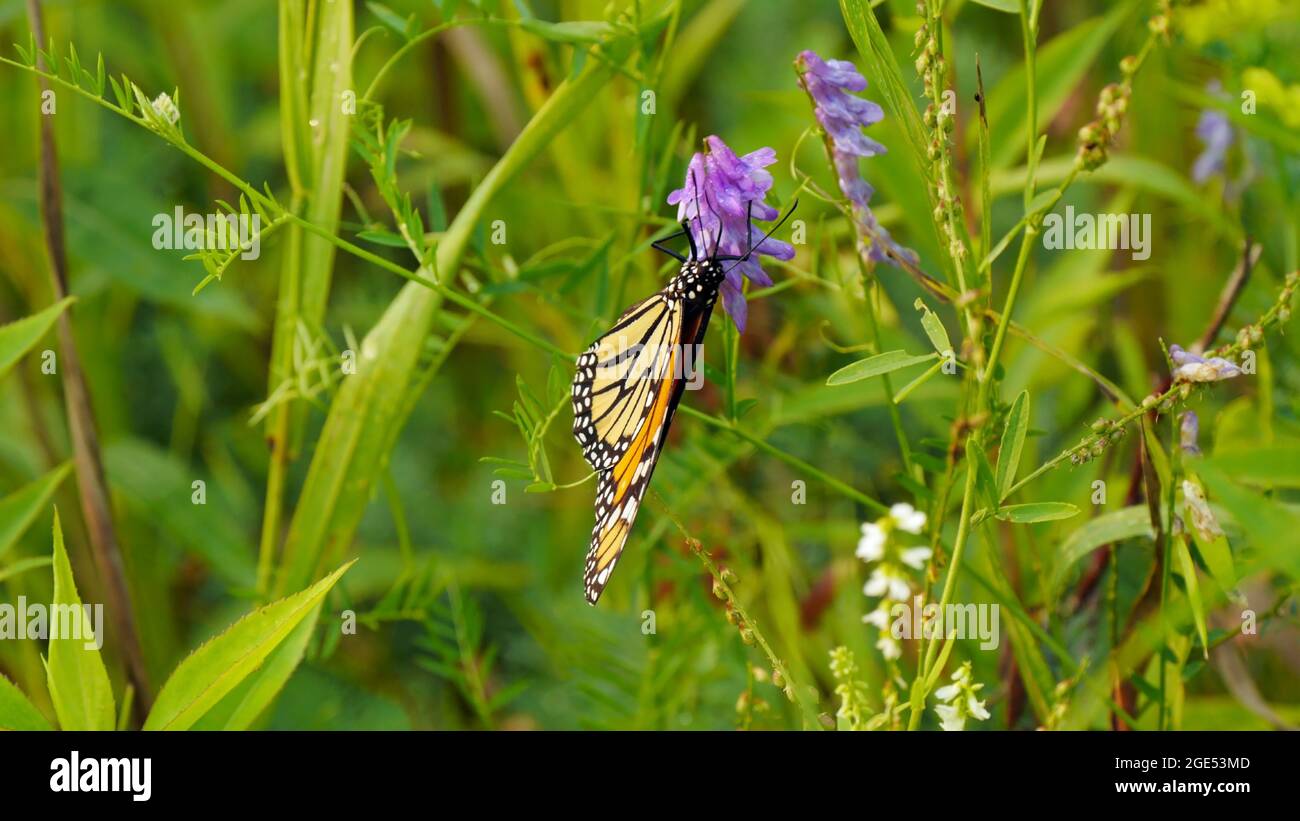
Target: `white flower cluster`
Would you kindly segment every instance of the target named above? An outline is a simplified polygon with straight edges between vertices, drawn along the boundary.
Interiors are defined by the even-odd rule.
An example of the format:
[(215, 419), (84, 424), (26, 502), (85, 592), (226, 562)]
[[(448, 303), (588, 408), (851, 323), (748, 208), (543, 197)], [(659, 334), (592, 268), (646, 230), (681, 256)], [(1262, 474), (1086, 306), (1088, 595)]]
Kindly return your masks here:
[(881, 597), (875, 609), (863, 617), (863, 621), (878, 628), (880, 635), (876, 646), (887, 660), (897, 659), (901, 654), (901, 646), (889, 629), (890, 619), (889, 610), (892, 602), (906, 602), (911, 592), (912, 571), (923, 570), (931, 555), (930, 547), (902, 547), (894, 536), (899, 531), (914, 535), (921, 534), (926, 524), (926, 513), (915, 510), (910, 504), (901, 503), (891, 506), (888, 516), (862, 525), (862, 533), (855, 554), (866, 563), (876, 565), (862, 590), (867, 597)]
[(944, 731), (960, 731), (965, 729), (965, 724), (968, 719), (987, 720), (990, 716), (984, 702), (976, 698), (976, 694), (984, 685), (972, 682), (970, 662), (966, 662), (950, 677), (953, 683), (939, 688), (935, 692), (935, 697), (943, 703), (936, 706), (936, 712), (941, 720), (941, 726)]
[(161, 117), (165, 119), (173, 125), (177, 124), (180, 118), (180, 113), (178, 107), (168, 94), (164, 93), (160, 93), (151, 103), (153, 110)]

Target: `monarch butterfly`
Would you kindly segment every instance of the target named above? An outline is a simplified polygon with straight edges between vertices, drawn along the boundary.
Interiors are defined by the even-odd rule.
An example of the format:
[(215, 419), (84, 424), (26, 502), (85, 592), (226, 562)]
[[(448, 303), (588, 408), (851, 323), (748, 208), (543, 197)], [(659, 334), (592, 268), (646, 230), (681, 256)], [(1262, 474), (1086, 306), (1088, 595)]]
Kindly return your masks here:
[[(598, 601), (623, 550), (664, 443), (672, 418), (694, 368), (689, 354), (700, 349), (726, 270), (721, 263), (728, 261), (738, 264), (754, 253), (755, 244), (742, 256), (717, 254), (722, 228), (711, 252), (702, 258), (688, 220), (682, 221), (680, 232), (651, 243), (654, 248), (679, 260), (682, 268), (662, 290), (626, 309), (608, 332), (594, 341), (578, 359), (572, 390), (575, 436), (587, 461), (598, 473), (594, 525), (584, 571), (585, 598), (592, 606)], [(688, 258), (666, 247), (665, 243), (684, 236), (691, 247)], [(793, 212), (797, 201), (765, 237), (770, 236)]]

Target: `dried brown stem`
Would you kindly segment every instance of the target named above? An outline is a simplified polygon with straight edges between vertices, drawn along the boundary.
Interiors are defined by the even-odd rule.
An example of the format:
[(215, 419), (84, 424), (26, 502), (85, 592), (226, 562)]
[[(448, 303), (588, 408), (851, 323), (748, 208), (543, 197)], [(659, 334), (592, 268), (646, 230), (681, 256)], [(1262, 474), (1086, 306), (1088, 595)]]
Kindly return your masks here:
[[(64, 397), (74, 455), (80, 499), (90, 538), (92, 553), (105, 590), (112, 619), (118, 633), (129, 676), (142, 711), (147, 712), (150, 705), (150, 690), (107, 490), (105, 475), (91, 401), (74, 338), (69, 307), (57, 320)], [(55, 301), (63, 299), (68, 293), (68, 271), (56, 143), (50, 117), (42, 117), (40, 123), (40, 208)], [(46, 42), (39, 0), (26, 0), (29, 19), (37, 45)], [(43, 92), (50, 90), (49, 80), (40, 76), (39, 83)], [(37, 51), (38, 69), (49, 70)]]

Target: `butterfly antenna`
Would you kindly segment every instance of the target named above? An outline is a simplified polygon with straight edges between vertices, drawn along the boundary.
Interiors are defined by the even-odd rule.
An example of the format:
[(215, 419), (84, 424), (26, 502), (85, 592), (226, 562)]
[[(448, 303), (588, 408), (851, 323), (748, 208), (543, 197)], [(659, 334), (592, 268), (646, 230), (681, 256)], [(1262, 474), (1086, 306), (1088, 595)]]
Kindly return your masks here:
[(766, 232), (757, 244), (752, 244), (748, 252), (734, 263), (731, 267), (727, 268), (724, 274), (735, 268), (736, 266), (750, 258), (755, 251), (783, 225), (796, 209), (799, 201), (797, 199), (792, 202), (790, 207), (773, 228)]

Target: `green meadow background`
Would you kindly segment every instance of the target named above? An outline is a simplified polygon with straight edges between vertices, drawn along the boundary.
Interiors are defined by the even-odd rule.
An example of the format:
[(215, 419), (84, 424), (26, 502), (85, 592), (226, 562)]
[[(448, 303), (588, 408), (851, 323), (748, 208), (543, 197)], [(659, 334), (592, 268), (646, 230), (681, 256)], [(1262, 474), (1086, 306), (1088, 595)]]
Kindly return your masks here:
[[(664, 201), (704, 136), (715, 133), (739, 153), (774, 147), (772, 202), (788, 205), (803, 174), (836, 191), (793, 60), (804, 49), (858, 63), (887, 118), (868, 132), (891, 150), (861, 163), (879, 220), (940, 280), (949, 264), (904, 121), (881, 91), (881, 41), (918, 112), (924, 109), (911, 40), (920, 22), (914, 2), (679, 0), (346, 3), (342, 0), (79, 0), (40, 3), (61, 64), (74, 44), (90, 88), (101, 52), (109, 76), (176, 97), (186, 152), (153, 130), (60, 85), (49, 116), (31, 71), (0, 64), (0, 322), (43, 317), (0, 338), (0, 602), (53, 601), (61, 554), (51, 536), (56, 506), (68, 564), (83, 602), (112, 601), (86, 512), (89, 463), (77, 457), (73, 419), (93, 419), (144, 674), (132, 676), (126, 639), (110, 616), (101, 663), (24, 639), (0, 640), (0, 720), (17, 726), (187, 726), (316, 729), (708, 729), (843, 726), (829, 652), (848, 647), (868, 710), (907, 700), (918, 652), (910, 642), (894, 668), (881, 659), (862, 588), (870, 569), (854, 555), (862, 524), (881, 515), (861, 498), (931, 508), (945, 473), (956, 480), (937, 535), (946, 557), (957, 534), (965, 462), (948, 467), (963, 377), (939, 375), (910, 393), (898, 414), (924, 481), (905, 474), (882, 379), (827, 386), (828, 375), (875, 350), (931, 351), (913, 301), (923, 297), (960, 341), (959, 315), (896, 268), (878, 265), (880, 344), (875, 349), (850, 222), (833, 206), (805, 193), (796, 216), (806, 237), (792, 263), (764, 263), (776, 286), (754, 294), (742, 336), (718, 308), (705, 346), (706, 388), (686, 394), (670, 438), (622, 560), (597, 608), (584, 603), (580, 579), (593, 517), (594, 482), (570, 433), (570, 362), (625, 306), (663, 286), (674, 269), (647, 244), (676, 218)], [(1136, 724), (1180, 728), (1272, 728), (1300, 723), (1300, 643), (1297, 630), (1300, 349), (1280, 319), (1264, 332), (1256, 374), (1192, 389), (1176, 409), (1197, 411), (1211, 500), (1223, 521), (1239, 581), (1235, 598), (1217, 587), (1198, 553), (1199, 597), (1188, 597), (1184, 565), (1173, 585), (1149, 536), (1075, 534), (1103, 513), (1144, 508), (1139, 423), (1095, 461), (1049, 470), (1017, 492), (1014, 502), (1070, 502), (1081, 512), (1061, 521), (980, 524), (956, 576), (955, 601), (1002, 604), (999, 650), (956, 641), (943, 677), (967, 660), (993, 716), (968, 729), (1115, 728), (1115, 699)], [(1168, 376), (1162, 344), (1189, 347), (1208, 325), (1247, 240), (1260, 254), (1216, 341), (1268, 312), (1300, 258), (1300, 8), (1282, 1), (1179, 3), (1171, 37), (1150, 50), (1107, 165), (1072, 182), (1055, 211), (1152, 214), (1151, 256), (1030, 247), (1013, 318), (1043, 344), (1008, 336), (985, 440), (992, 461), (1011, 400), (1029, 394), (1020, 476), (1084, 439), (1095, 418), (1123, 416), (1076, 361), (1140, 401)], [(973, 247), (1011, 232), (1025, 212), (1027, 100), (1019, 3), (949, 0), (941, 13), (957, 109), (953, 159)], [(1102, 85), (1120, 80), (1119, 60), (1142, 49), (1156, 1), (1045, 0), (1037, 40), (1038, 191), (1064, 180)], [(343, 248), (289, 219), (210, 282), (202, 261), (152, 246), (154, 214), (238, 208), (243, 186), (351, 245)], [(56, 135), (72, 331), (90, 403), (69, 395), (51, 277), (38, 184), (42, 119)], [(1190, 177), (1209, 80), (1222, 82), (1235, 135), (1224, 174), (1200, 185)], [(26, 2), (0, 0), (0, 55), (22, 64), (30, 33)], [(988, 304), (1001, 309), (1020, 240), (992, 263)], [(988, 107), (989, 165), (978, 163), (976, 57)], [(449, 293), (405, 282), (421, 257)], [(374, 102), (341, 117), (322, 87)], [(59, 704), (84, 687), (100, 700), (89, 717)], [(1150, 433), (1172, 457), (1178, 442), (1166, 413)], [(1233, 639), (1246, 608), (1259, 614), (1258, 632)], [(1241, 90), (1255, 91), (1256, 113), (1239, 114)], [(492, 19), (422, 36), (447, 20)], [(58, 374), (42, 372), (44, 350), (57, 351)], [(382, 122), (387, 145), (357, 135)], [(948, 570), (940, 564), (928, 586), (936, 598)], [(1093, 505), (1094, 481), (1106, 482), (1107, 505)], [(1167, 615), (1166, 665), (1155, 648)], [(931, 698), (920, 727), (938, 728)], [(868, 36), (870, 10), (885, 39)]]

